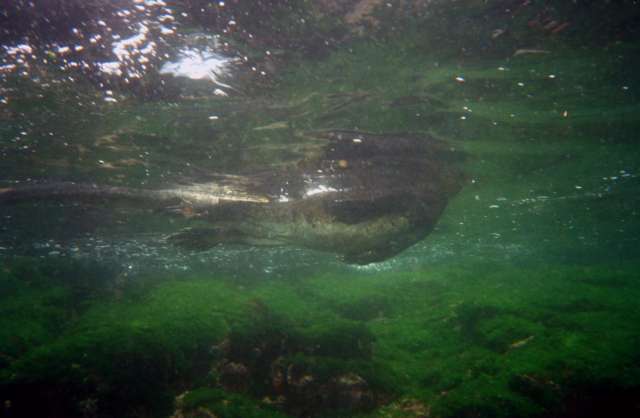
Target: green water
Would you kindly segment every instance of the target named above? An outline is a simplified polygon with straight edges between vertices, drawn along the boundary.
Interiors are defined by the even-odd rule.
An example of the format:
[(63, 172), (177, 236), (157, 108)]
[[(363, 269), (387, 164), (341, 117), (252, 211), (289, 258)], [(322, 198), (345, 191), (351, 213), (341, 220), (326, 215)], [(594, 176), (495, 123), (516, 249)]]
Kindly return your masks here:
[[(89, 79), (48, 70), (35, 75), (3, 77), (0, 121), (2, 188), (35, 180), (88, 181), (121, 186), (156, 188), (217, 173), (239, 173), (294, 165), (315, 149), (307, 133), (324, 129), (433, 136), (461, 154), (465, 181), (427, 238), (379, 264), (351, 265), (330, 254), (293, 245), (282, 247), (220, 245), (203, 252), (175, 248), (163, 241), (167, 235), (203, 221), (164, 213), (44, 202), (2, 207), (2, 268), (0, 272), (0, 393), (3, 416), (100, 417), (436, 417), (632, 417), (640, 412), (639, 326), (640, 150), (636, 144), (640, 121), (639, 44), (623, 32), (640, 12), (634, 1), (615, 8), (585, 4), (583, 9), (536, 1), (519, 13), (502, 12), (519, 2), (463, 2), (441, 5), (422, 17), (395, 11), (406, 1), (376, 10), (377, 24), (314, 55), (304, 48), (286, 52), (268, 76), (243, 74), (225, 98), (195, 84), (178, 96), (150, 98), (126, 87), (114, 88), (116, 102), (104, 101), (105, 91)], [(345, 24), (309, 13), (307, 1), (271, 18), (269, 25), (282, 24), (284, 36), (311, 36), (288, 21), (300, 13), (320, 39), (345, 28)], [(568, 31), (554, 34), (526, 25), (538, 12), (573, 22)], [(260, 46), (239, 44), (248, 55), (259, 54)], [(492, 29), (509, 27), (507, 34), (492, 38)], [(513, 53), (523, 48), (545, 50), (541, 53)]]

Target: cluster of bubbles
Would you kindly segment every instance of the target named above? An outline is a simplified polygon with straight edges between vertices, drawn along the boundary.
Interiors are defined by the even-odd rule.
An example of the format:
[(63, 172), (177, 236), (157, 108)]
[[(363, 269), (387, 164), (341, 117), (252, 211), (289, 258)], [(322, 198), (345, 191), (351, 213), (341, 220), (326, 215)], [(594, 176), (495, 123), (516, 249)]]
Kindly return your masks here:
[(133, 278), (139, 276), (193, 274), (203, 273), (228, 278), (292, 278), (316, 273), (321, 270), (349, 271), (352, 267), (341, 262), (332, 254), (319, 253), (301, 248), (283, 247), (217, 246), (205, 251), (180, 250), (166, 242), (166, 236), (159, 234), (139, 234), (134, 237), (99, 237), (90, 235), (80, 236), (70, 240), (43, 239), (29, 243), (28, 247), (17, 247), (0, 239), (0, 257), (8, 257), (25, 255), (43, 259), (90, 260), (106, 266), (111, 266), (121, 272), (124, 277)]
[[(0, 12), (0, 54), (0, 83), (10, 76), (18, 76), (35, 82), (52, 83), (75, 82), (78, 76), (87, 77), (102, 88), (135, 86), (150, 75), (164, 74), (172, 76), (211, 81), (216, 84), (232, 70), (232, 64), (241, 59), (221, 37), (237, 25), (234, 19), (229, 19), (223, 27), (211, 29), (220, 33), (200, 34), (192, 32), (196, 25), (189, 13), (162, 0), (122, 0), (110, 2), (80, 3), (73, 9), (74, 1), (42, 0), (38, 1), (20, 1)], [(221, 14), (227, 6), (222, 0), (211, 5)], [(5, 104), (10, 98), (0, 90), (0, 100)], [(10, 22), (19, 22), (23, 18), (23, 28)], [(113, 94), (104, 100), (115, 101)], [(62, 9), (56, 15), (56, 5)]]

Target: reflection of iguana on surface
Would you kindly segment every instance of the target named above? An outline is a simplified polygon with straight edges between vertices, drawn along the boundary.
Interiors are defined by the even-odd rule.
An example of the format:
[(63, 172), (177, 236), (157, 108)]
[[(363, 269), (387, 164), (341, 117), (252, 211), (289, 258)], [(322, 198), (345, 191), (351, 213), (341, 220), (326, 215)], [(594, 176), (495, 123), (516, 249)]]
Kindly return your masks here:
[(365, 263), (382, 260), (394, 255), (425, 237), (432, 229), (449, 200), (461, 187), (462, 177), (456, 166), (457, 156), (442, 143), (432, 139), (392, 135), (379, 135), (345, 131), (315, 133), (316, 138), (326, 142), (321, 152), (303, 159), (294, 167), (241, 176), (219, 175), (211, 182), (164, 189), (150, 190), (76, 183), (47, 183), (21, 187), (0, 189), (0, 203), (50, 199), (101, 203), (107, 201), (109, 206), (132, 205), (145, 207), (169, 209), (184, 216), (196, 218), (207, 226), (179, 232), (169, 239), (174, 243), (191, 249), (205, 249), (220, 243), (241, 243), (255, 245), (295, 245), (337, 253), (350, 262)]

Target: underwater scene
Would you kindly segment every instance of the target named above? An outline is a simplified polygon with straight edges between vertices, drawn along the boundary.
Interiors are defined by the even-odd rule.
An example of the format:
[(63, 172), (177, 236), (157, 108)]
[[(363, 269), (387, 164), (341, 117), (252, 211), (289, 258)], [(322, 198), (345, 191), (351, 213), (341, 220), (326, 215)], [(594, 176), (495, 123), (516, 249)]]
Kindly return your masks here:
[(35, 418), (481, 418), (640, 417), (640, 145), (640, 0), (11, 0), (0, 4), (0, 416)]

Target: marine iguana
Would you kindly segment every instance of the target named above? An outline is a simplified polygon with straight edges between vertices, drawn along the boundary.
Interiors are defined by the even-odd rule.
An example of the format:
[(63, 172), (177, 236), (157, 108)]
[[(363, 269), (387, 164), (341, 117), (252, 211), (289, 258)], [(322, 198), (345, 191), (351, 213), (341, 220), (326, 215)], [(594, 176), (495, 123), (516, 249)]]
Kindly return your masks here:
[(213, 175), (213, 181), (163, 189), (152, 190), (81, 183), (46, 183), (0, 189), (0, 204), (49, 199), (87, 203), (108, 203), (108, 207), (131, 206), (167, 209), (172, 212), (197, 219), (200, 226), (178, 232), (167, 239), (174, 244), (201, 251), (220, 243), (238, 243), (254, 245), (295, 245), (339, 254), (346, 262), (364, 264), (387, 259), (419, 241), (430, 233), (451, 197), (461, 189), (464, 177), (458, 166), (461, 158), (444, 143), (429, 137), (365, 133), (353, 131), (324, 131), (312, 133), (312, 137), (324, 144), (291, 167), (243, 175)]

